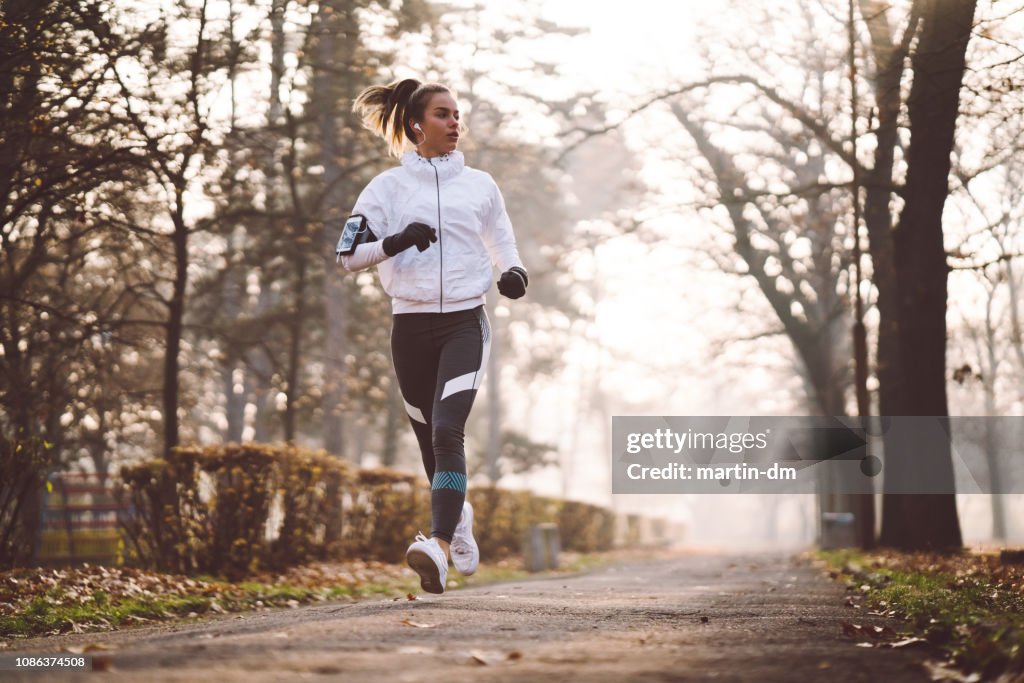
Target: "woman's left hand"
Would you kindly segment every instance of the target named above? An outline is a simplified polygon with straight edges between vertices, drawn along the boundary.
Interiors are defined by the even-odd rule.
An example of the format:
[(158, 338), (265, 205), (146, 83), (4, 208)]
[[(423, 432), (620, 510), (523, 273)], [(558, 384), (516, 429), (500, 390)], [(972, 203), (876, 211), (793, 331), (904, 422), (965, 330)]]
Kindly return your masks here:
[(528, 277), (527, 273), (524, 269), (517, 266), (514, 266), (503, 273), (497, 283), (499, 293), (508, 298), (513, 299), (517, 299), (525, 295), (528, 282)]

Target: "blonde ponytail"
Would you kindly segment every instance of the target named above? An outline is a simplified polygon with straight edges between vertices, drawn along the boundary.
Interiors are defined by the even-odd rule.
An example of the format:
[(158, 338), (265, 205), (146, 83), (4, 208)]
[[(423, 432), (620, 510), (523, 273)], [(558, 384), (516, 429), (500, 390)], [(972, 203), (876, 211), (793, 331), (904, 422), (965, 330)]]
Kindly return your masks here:
[(381, 137), (388, 143), (390, 155), (400, 157), (407, 147), (407, 141), (415, 141), (415, 136), (409, 124), (409, 118), (422, 119), (427, 102), (432, 94), (439, 92), (451, 92), (446, 86), (435, 83), (421, 83), (415, 79), (410, 78), (396, 81), (384, 86), (371, 86), (362, 91), (354, 100), (353, 110), (360, 118), (364, 127)]

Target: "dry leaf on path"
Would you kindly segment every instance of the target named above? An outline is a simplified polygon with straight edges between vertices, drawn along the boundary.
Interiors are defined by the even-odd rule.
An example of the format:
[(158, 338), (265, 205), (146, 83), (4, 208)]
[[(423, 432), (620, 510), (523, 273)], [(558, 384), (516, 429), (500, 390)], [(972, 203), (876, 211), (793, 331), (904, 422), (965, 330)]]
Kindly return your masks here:
[(477, 650), (473, 650), (469, 653), (471, 660), (482, 666), (492, 665), (501, 662), (504, 658), (495, 653), (487, 653)]
[(889, 647), (896, 648), (900, 648), (905, 647), (916, 644), (928, 642), (922, 638), (913, 637), (909, 637), (899, 641), (889, 644)]
[(64, 649), (73, 654), (82, 654), (90, 652), (115, 650), (117, 647), (104, 643), (88, 643), (90, 644), (69, 646)]
[(423, 628), (433, 628), (437, 624), (429, 624), (412, 621), (412, 620), (407, 618), (399, 622), (410, 627)]

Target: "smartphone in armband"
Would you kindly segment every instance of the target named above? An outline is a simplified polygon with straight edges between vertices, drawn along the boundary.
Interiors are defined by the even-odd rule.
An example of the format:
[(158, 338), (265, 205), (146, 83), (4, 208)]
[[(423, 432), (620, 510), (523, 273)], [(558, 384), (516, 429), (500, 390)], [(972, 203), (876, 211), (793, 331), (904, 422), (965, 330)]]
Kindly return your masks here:
[(360, 214), (354, 214), (347, 218), (336, 248), (337, 261), (341, 255), (351, 255), (359, 244), (377, 241), (377, 237), (370, 228), (366, 217)]

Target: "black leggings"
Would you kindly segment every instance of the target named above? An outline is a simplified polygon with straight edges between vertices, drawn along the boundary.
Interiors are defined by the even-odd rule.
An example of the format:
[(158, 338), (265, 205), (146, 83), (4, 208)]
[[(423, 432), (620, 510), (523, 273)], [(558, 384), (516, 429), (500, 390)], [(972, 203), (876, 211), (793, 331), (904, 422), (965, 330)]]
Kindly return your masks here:
[(407, 313), (394, 315), (391, 339), (393, 361), (407, 413), (418, 441), (425, 470), (431, 484), (432, 536), (450, 542), (460, 516), (466, 493), (466, 465), (464, 445), (464, 427), (486, 367), (490, 344), (490, 327), (483, 305), (472, 309), (448, 313)]

